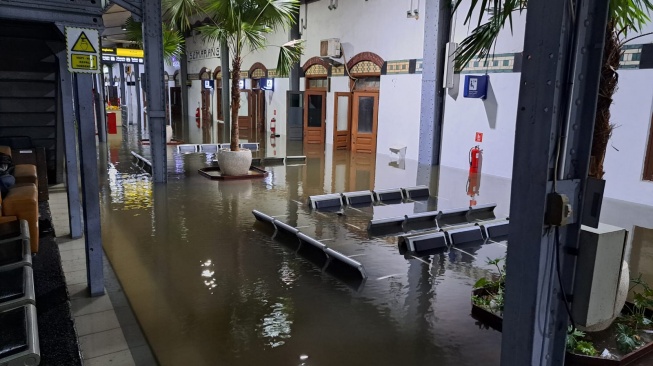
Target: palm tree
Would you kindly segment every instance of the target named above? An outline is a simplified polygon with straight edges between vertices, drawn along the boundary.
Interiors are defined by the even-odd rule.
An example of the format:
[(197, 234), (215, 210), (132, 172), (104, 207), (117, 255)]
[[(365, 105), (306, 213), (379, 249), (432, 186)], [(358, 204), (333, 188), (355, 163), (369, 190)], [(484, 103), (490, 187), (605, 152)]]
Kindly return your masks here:
[[(232, 123), (230, 147), (232, 151), (239, 151), (238, 113), (240, 108), (240, 89), (239, 85), (241, 68), (244, 57), (253, 52), (264, 49), (272, 45), (268, 44), (266, 37), (270, 34), (281, 29), (287, 29), (296, 21), (294, 16), (299, 10), (300, 0), (164, 0), (164, 16), (184, 32), (191, 28), (191, 19), (195, 17), (199, 19), (204, 15), (208, 16), (208, 23), (197, 28), (205, 40), (217, 41), (228, 46), (232, 66), (231, 75), (231, 119)], [(295, 40), (278, 46), (280, 50), (278, 59), (277, 72), (279, 76), (288, 75), (293, 64), (299, 62), (303, 49), (303, 41)]]
[[(172, 28), (166, 28), (164, 25), (162, 34), (163, 42), (163, 55), (166, 62), (170, 64), (173, 57), (178, 58), (183, 53), (184, 39), (179, 30)], [(128, 40), (136, 42), (142, 49), (143, 44), (142, 23), (136, 21), (130, 16), (125, 23), (126, 32)]]
[[(610, 107), (613, 101), (613, 96), (617, 89), (618, 79), (617, 71), (619, 67), (621, 57), (626, 43), (638, 37), (627, 39), (629, 33), (641, 31), (644, 25), (650, 21), (649, 13), (653, 8), (653, 0), (610, 0), (610, 9), (601, 71), (601, 75), (591, 156), (589, 176), (601, 180), (604, 174), (603, 167), (608, 141), (615, 125), (610, 122)], [(487, 60), (500, 32), (508, 22), (512, 31), (512, 13), (524, 11), (527, 7), (528, 0), (472, 0), (465, 19), (465, 24), (469, 23), (474, 16), (474, 12), (479, 11), (477, 27), (462, 41), (455, 56), (456, 60), (456, 68), (460, 70), (476, 57)], [(453, 4), (454, 11), (458, 9), (465, 0), (455, 0)], [(483, 16), (490, 11), (492, 12), (487, 22), (483, 23)]]

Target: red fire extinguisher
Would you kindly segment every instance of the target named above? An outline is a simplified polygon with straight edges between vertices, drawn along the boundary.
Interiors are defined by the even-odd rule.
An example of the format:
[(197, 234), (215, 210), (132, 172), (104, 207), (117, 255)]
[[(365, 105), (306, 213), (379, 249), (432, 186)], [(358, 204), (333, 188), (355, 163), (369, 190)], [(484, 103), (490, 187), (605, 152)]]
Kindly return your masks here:
[(271, 120), (270, 125), (271, 135), (273, 135), (273, 137), (276, 133), (276, 119), (274, 116)]
[(196, 108), (196, 113), (195, 115), (197, 128), (200, 128), (200, 108), (198, 108), (200, 107)]
[(480, 173), (482, 162), (482, 151), (478, 145), (470, 149), (469, 156), (469, 160), (470, 168), (469, 170), (470, 174), (475, 173)]

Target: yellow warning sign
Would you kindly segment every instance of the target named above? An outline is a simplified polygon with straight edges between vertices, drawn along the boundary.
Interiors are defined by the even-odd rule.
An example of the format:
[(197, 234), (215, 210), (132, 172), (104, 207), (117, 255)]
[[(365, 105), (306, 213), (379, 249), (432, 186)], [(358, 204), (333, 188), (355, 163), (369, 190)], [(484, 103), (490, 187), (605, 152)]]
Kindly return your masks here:
[(71, 56), (71, 65), (73, 69), (92, 70), (97, 70), (98, 68), (97, 58), (95, 55), (73, 54)]
[(90, 41), (84, 32), (81, 32), (81, 33), (75, 43), (71, 50), (71, 51), (75, 52), (96, 53), (98, 53), (97, 52)]

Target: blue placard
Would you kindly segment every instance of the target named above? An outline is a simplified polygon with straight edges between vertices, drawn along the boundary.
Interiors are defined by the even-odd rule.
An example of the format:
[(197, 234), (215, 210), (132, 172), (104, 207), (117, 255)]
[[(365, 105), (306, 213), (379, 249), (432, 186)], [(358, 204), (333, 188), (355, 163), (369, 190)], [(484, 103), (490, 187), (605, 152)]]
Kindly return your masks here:
[(203, 80), (205, 90), (206, 89), (213, 89), (214, 87), (214, 80)]
[(475, 98), (486, 99), (489, 80), (489, 75), (465, 75), (464, 94), (464, 98)]
[(260, 89), (273, 91), (274, 89), (274, 79), (270, 78), (263, 78), (259, 79), (259, 85)]

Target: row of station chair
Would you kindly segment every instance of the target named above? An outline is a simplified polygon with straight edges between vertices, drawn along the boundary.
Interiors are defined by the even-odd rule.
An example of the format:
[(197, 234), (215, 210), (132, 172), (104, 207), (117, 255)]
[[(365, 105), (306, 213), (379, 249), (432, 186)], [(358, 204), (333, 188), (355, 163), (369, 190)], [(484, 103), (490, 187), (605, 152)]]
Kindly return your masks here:
[[(177, 153), (217, 153), (221, 149), (230, 149), (230, 143), (223, 143), (221, 144), (183, 144), (177, 145)], [(253, 151), (259, 151), (259, 143), (240, 143), (239, 146), (242, 149), (247, 149)]]
[(442, 229), (414, 234), (403, 235), (399, 236), (398, 245), (401, 254), (409, 253), (420, 256), (436, 254), (445, 252), (451, 247), (457, 247), (476, 244), (482, 244), (489, 240), (500, 241), (508, 239), (509, 229), (509, 224), (508, 220), (501, 220), (478, 224), (470, 225), (462, 227), (446, 229)]
[(272, 225), (275, 230), (273, 237), (274, 239), (288, 239), (284, 242), (289, 245), (292, 250), (320, 268), (325, 272), (330, 274), (348, 284), (358, 287), (364, 282), (367, 277), (364, 267), (361, 263), (348, 257), (345, 255), (328, 247), (319, 241), (303, 233), (299, 229), (256, 210), (251, 211), (256, 219), (264, 223)]
[(414, 201), (427, 200), (430, 196), (430, 192), (428, 186), (418, 186), (414, 187), (378, 190), (370, 191), (361, 191), (309, 196), (309, 205), (314, 209), (324, 209), (328, 210), (341, 208), (344, 206), (363, 206), (375, 204), (391, 204), (400, 203), (408, 201)]
[(38, 365), (40, 361), (40, 352), (38, 335), (36, 302), (30, 245), (29, 227), (26, 220), (15, 220), (0, 224), (0, 366), (11, 366)]

